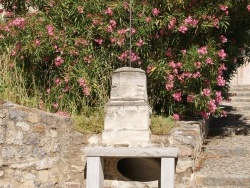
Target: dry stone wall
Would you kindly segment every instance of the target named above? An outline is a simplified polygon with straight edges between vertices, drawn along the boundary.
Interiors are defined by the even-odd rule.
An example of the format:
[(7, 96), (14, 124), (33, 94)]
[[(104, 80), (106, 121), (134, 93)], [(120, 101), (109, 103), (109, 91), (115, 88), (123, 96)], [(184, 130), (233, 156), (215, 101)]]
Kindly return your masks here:
[[(85, 182), (86, 158), (83, 150), (85, 146), (93, 146), (102, 145), (101, 135), (84, 135), (73, 130), (73, 121), (68, 117), (64, 117), (35, 109), (21, 106), (8, 102), (2, 101), (0, 104), (0, 188), (14, 188), (18, 187), (33, 188), (85, 188)], [(199, 156), (204, 138), (204, 132), (203, 128), (205, 124), (197, 121), (189, 122), (178, 122), (179, 126), (172, 131), (171, 135), (151, 135), (151, 143), (157, 147), (178, 147), (179, 153), (176, 171), (176, 183), (180, 184), (188, 182), (199, 161)]]
[(84, 180), (83, 176), (85, 165), (85, 160), (83, 155), (80, 151), (83, 143), (82, 135), (72, 130), (73, 121), (69, 118), (47, 113), (45, 112), (30, 108), (26, 108), (9, 102), (3, 102), (0, 106), (0, 188), (14, 188), (18, 187), (33, 188), (37, 187), (41, 188), (64, 187), (84, 187)]

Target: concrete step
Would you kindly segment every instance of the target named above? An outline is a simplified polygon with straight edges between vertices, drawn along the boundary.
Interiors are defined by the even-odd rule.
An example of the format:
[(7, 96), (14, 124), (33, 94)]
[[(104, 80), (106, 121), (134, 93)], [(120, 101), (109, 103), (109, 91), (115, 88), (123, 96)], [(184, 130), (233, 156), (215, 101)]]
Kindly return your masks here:
[(241, 90), (250, 91), (250, 85), (239, 85), (237, 86), (230, 86), (230, 91), (240, 91)]
[(239, 102), (249, 102), (250, 105), (250, 95), (248, 96), (237, 96), (239, 95), (231, 97), (231, 101), (232, 103)]
[(250, 91), (240, 90), (238, 91), (230, 91), (229, 93), (230, 97), (239, 96), (250, 96)]
[(234, 186), (250, 186), (250, 157), (242, 157), (236, 156), (230, 157), (210, 156), (210, 158), (206, 158), (200, 170), (194, 174), (193, 183), (196, 187), (217, 186), (227, 186), (225, 187)]

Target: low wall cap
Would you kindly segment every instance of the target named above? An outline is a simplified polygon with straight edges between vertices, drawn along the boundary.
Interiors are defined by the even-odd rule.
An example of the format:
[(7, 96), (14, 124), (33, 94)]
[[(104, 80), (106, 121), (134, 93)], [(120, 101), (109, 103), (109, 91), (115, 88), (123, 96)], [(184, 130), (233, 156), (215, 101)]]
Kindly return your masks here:
[(123, 68), (119, 68), (114, 71), (114, 73), (123, 72), (138, 72), (145, 73), (145, 71), (139, 68), (127, 67), (121, 67)]

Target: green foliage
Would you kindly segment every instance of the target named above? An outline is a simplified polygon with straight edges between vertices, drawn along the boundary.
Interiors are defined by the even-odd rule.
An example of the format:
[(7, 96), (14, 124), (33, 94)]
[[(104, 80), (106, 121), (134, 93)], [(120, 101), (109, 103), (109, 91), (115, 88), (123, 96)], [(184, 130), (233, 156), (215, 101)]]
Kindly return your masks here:
[[(201, 115), (206, 118), (211, 114), (221, 113), (218, 105), (227, 92), (227, 84), (238, 65), (242, 65), (242, 60), (238, 57), (241, 51), (245, 46), (249, 46), (249, 31), (250, 19), (248, 7), (249, 0), (234, 1), (222, 0), (217, 1), (177, 0), (173, 1), (147, 0), (142, 1), (132, 0), (132, 57), (129, 56), (130, 45), (129, 12), (129, 1), (71, 0), (36, 0), (32, 1), (22, 0), (1, 0), (6, 10), (3, 22), (0, 26), (0, 46), (3, 53), (9, 52), (16, 68), (22, 71), (24, 88), (29, 90), (28, 94), (32, 99), (39, 93), (39, 101), (44, 103), (46, 108), (53, 112), (64, 111), (72, 113), (81, 113), (85, 107), (102, 107), (108, 99), (112, 72), (117, 68), (129, 65), (130, 59), (132, 66), (141, 68), (147, 72), (148, 78), (148, 89), (149, 101), (155, 112), (164, 113), (170, 115), (174, 115), (175, 119)], [(4, 89), (5, 82), (0, 88), (1, 93)], [(31, 86), (37, 90), (31, 90)]]

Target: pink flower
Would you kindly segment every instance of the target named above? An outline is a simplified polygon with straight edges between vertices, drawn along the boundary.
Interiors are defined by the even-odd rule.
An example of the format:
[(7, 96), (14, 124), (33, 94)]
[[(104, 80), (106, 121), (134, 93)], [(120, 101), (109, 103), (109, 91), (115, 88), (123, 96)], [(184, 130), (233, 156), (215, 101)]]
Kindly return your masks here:
[(199, 69), (201, 66), (201, 62), (195, 62), (194, 64), (197, 69)]
[(169, 47), (165, 53), (167, 57), (171, 57), (172, 55), (172, 49), (170, 48)]
[(208, 119), (210, 115), (210, 113), (207, 113), (203, 111), (201, 113), (200, 111), (200, 115), (205, 119)]
[(193, 74), (193, 78), (197, 78), (201, 77), (201, 74), (198, 70), (197, 72)]
[(223, 35), (220, 35), (220, 39), (222, 43), (226, 43), (227, 42), (227, 38)]
[(177, 92), (172, 95), (174, 99), (175, 100), (179, 102), (182, 101), (181, 95), (183, 94), (181, 92)]
[(209, 106), (207, 106), (210, 112), (213, 113), (214, 113), (217, 107), (215, 103), (215, 100), (211, 100), (206, 104)]
[(215, 100), (217, 104), (221, 103), (222, 101), (221, 91), (217, 91), (216, 94), (216, 96)]
[(48, 89), (46, 89), (47, 94), (49, 94), (51, 90), (49, 87)]
[(187, 33), (185, 32), (189, 29), (184, 25), (181, 25), (178, 29), (178, 31), (182, 33)]
[(79, 85), (82, 87), (83, 87), (87, 84), (85, 84), (85, 80), (83, 78), (79, 78), (78, 81)]
[(176, 67), (181, 69), (183, 64), (182, 62), (177, 62), (176, 65)]
[(213, 20), (213, 23), (214, 27), (219, 28), (219, 18), (218, 20), (217, 18)]
[(57, 104), (59, 103), (54, 103), (51, 105), (55, 108), (53, 109), (57, 109), (59, 105)]
[(100, 45), (102, 45), (103, 41), (102, 39), (95, 39), (94, 41)]
[(90, 95), (90, 91), (89, 87), (85, 86), (83, 89), (83, 93), (87, 96)]
[(55, 64), (57, 67), (63, 64), (64, 62), (63, 58), (60, 56), (58, 56), (55, 60)]
[(152, 13), (154, 16), (158, 16), (160, 12), (160, 10), (156, 8), (155, 7), (152, 11)]
[(167, 83), (166, 84), (165, 86), (167, 91), (173, 90), (172, 89), (174, 86), (173, 81), (171, 81)]
[(227, 83), (226, 82), (222, 76), (220, 74), (217, 78), (217, 85), (219, 86), (223, 86)]
[(147, 23), (151, 22), (152, 18), (151, 17), (147, 17), (146, 20)]
[(221, 10), (226, 12), (228, 8), (228, 6), (226, 5), (221, 5), (219, 6)]
[(208, 57), (207, 56), (206, 63), (211, 65), (212, 63), (213, 65), (213, 61), (212, 58)]
[(220, 56), (223, 61), (227, 55), (224, 51), (224, 49), (220, 49), (222, 50), (219, 50), (217, 54), (218, 54), (219, 58)]
[(173, 119), (177, 121), (178, 120), (180, 120), (180, 116), (177, 114), (173, 114)]
[(187, 101), (188, 103), (192, 103), (194, 99), (194, 96), (192, 95), (188, 95), (187, 97)]
[(153, 68), (152, 66), (148, 65), (147, 67), (147, 71), (146, 71), (148, 74), (151, 73), (151, 72)]
[(136, 46), (140, 47), (141, 46), (145, 44), (143, 40), (141, 38), (136, 44)]
[(175, 62), (174, 61), (170, 61), (168, 64), (170, 67), (175, 68), (176, 66)]
[(78, 6), (77, 11), (78, 9), (78, 13), (83, 14), (84, 10), (85, 9), (81, 6)]
[(211, 92), (210, 89), (206, 88), (204, 88), (202, 94), (206, 96), (209, 96)]
[(117, 23), (116, 22), (115, 20), (110, 20), (110, 22), (109, 22), (112, 28), (116, 28)]
[(113, 14), (113, 10), (109, 7), (103, 12), (106, 14), (110, 16), (114, 15)]
[(39, 39), (36, 39), (35, 42), (36, 45), (39, 46), (40, 46), (41, 43)]
[(49, 24), (51, 25), (47, 25), (46, 27), (47, 29), (47, 33), (52, 36), (53, 34), (54, 29), (53, 25)]
[(247, 9), (250, 13), (250, 4), (248, 6), (247, 4)]
[(207, 46), (204, 46), (198, 49), (198, 53), (201, 55), (204, 55), (208, 53), (207, 48)]
[(176, 24), (176, 18), (172, 18), (174, 19), (171, 19), (169, 24), (168, 25), (168, 29), (171, 30), (173, 29)]
[(58, 77), (57, 79), (56, 77), (55, 82), (57, 86), (61, 84), (61, 81)]

